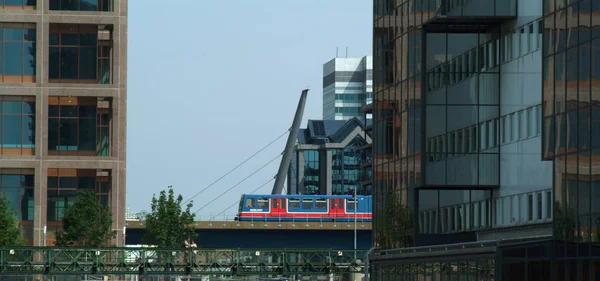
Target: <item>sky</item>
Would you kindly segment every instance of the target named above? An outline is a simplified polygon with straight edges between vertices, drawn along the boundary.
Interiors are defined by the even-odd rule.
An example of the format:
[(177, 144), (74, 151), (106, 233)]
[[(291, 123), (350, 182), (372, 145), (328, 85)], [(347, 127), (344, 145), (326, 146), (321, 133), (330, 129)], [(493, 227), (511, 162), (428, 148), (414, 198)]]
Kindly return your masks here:
[[(249, 193), (274, 177), (281, 161), (280, 157), (234, 188), (242, 180), (279, 155), (284, 149), (286, 135), (219, 182), (197, 195), (202, 190), (263, 147), (287, 131), (291, 125), (301, 92), (305, 87), (310, 89), (302, 123), (305, 128), (308, 119), (322, 119), (322, 65), (336, 56), (336, 47), (340, 48), (337, 56), (344, 57), (348, 46), (348, 57), (360, 57), (372, 54), (372, 0), (178, 0), (176, 5), (167, 5), (161, 0), (129, 0), (128, 59), (127, 192), (127, 205), (130, 211), (150, 210), (151, 197), (170, 186), (186, 200), (192, 197), (197, 220), (231, 219), (238, 207), (226, 208), (239, 202), (241, 194)], [(274, 180), (255, 193), (270, 194)]]

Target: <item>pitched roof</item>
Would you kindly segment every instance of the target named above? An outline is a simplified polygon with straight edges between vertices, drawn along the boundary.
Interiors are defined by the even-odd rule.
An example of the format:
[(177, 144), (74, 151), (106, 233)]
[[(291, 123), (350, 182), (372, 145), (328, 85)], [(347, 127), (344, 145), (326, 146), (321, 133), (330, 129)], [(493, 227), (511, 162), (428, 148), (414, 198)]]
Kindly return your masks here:
[(308, 120), (307, 129), (300, 129), (298, 137), (298, 143), (303, 144), (315, 144), (327, 142), (342, 142), (356, 127), (364, 128), (363, 122), (355, 117), (349, 120)]

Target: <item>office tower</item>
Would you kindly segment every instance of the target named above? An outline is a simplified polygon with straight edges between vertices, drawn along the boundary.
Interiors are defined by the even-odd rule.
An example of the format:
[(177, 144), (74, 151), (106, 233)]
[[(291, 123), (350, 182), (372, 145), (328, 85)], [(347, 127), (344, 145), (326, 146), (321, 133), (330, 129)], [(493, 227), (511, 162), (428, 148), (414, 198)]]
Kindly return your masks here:
[(353, 195), (355, 190), (358, 195), (371, 195), (370, 173), (364, 165), (367, 156), (361, 148), (371, 143), (371, 137), (363, 133), (364, 124), (355, 117), (347, 121), (339, 120), (309, 120), (306, 128), (299, 131), (297, 142), (288, 175), (288, 189), (287, 194), (320, 195)]
[(335, 58), (331, 60), (323, 65), (323, 120), (348, 120), (354, 117), (365, 118), (360, 110), (363, 106), (372, 102), (372, 95), (373, 91), (372, 84), (372, 56), (366, 56), (361, 58)]
[(125, 208), (127, 72), (127, 0), (74, 0), (70, 1), (52, 0), (17, 0), (2, 2), (0, 6), (1, 65), (0, 82), (0, 124), (2, 128), (0, 141), (0, 190), (12, 203), (23, 229), (24, 236), (30, 245), (54, 245), (56, 230), (60, 229), (65, 206), (73, 203), (77, 192), (81, 190), (94, 190), (102, 203), (112, 210), (113, 228), (119, 235), (109, 245), (121, 245), (123, 239), (122, 228), (125, 224)]
[(374, 0), (374, 43), (373, 154), (374, 246), (380, 248), (371, 256), (372, 280), (455, 280), (598, 280), (600, 276), (600, 170), (600, 110), (598, 106), (600, 99), (600, 35), (598, 23), (599, 1), (507, 0), (434, 1), (414, 0), (402, 1)]

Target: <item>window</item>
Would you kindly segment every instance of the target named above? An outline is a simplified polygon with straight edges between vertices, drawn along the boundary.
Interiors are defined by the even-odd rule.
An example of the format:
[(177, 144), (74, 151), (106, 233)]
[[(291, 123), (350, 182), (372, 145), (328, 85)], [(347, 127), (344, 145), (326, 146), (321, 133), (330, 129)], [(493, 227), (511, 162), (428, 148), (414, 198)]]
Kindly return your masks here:
[(245, 208), (254, 208), (255, 204), (254, 203), (254, 198), (247, 198), (245, 201)]
[(536, 131), (535, 126), (536, 119), (534, 115), (534, 108), (529, 108), (526, 110), (527, 118), (527, 131), (528, 131), (527, 135), (528, 137), (532, 137), (536, 135)]
[(0, 26), (0, 61), (1, 65), (0, 74), (0, 82), (7, 83), (35, 83), (36, 51), (36, 33), (35, 24), (2, 23)]
[(302, 199), (302, 209), (312, 209), (313, 207), (313, 199)]
[(36, 6), (36, 0), (0, 0), (0, 8), (13, 10), (16, 9), (30, 10), (34, 10)]
[(76, 11), (112, 11), (112, 0), (50, 0), (50, 10)]
[(111, 64), (111, 48), (110, 41), (99, 38), (99, 34), (111, 33), (109, 30), (98, 30), (97, 26), (93, 25), (81, 25), (53, 24), (50, 26), (49, 71), (49, 81), (61, 83), (87, 83), (110, 84), (111, 80), (110, 66)]
[(6, 198), (10, 204), (12, 209), (15, 213), (15, 219), (22, 221), (33, 221), (34, 217), (34, 173), (33, 169), (2, 169), (0, 172), (0, 196)]
[(327, 209), (327, 200), (325, 199), (316, 199), (316, 206), (315, 204), (316, 209)]
[(9, 96), (0, 96), (0, 133), (1, 137), (0, 142), (0, 155), (33, 155), (35, 147), (35, 97)]
[(354, 199), (347, 199), (346, 202), (347, 200), (346, 209), (348, 211), (354, 211), (356, 207), (356, 200)]
[(289, 208), (292, 209), (300, 209), (300, 199), (289, 199)]
[(102, 98), (62, 97), (49, 97), (48, 128), (48, 150), (49, 155), (70, 155), (93, 156), (110, 156), (110, 144), (112, 116), (111, 115), (111, 100)]
[(64, 215), (64, 209), (69, 205), (74, 203), (77, 192), (83, 190), (91, 190), (95, 192), (100, 203), (104, 206), (109, 206), (110, 202), (111, 182), (111, 178), (110, 171), (104, 170), (80, 169), (48, 169), (48, 176), (47, 185), (48, 189), (47, 204), (47, 221), (60, 221)]
[(258, 204), (258, 209), (268, 209), (269, 207), (269, 199), (265, 198), (260, 198), (257, 200)]
[(542, 219), (543, 206), (542, 203), (542, 196), (543, 196), (541, 192), (537, 193), (537, 219), (540, 220)]
[(527, 211), (528, 209), (527, 216), (527, 221), (532, 221), (534, 216), (533, 215), (534, 204), (533, 203), (533, 194), (528, 194), (527, 197)]

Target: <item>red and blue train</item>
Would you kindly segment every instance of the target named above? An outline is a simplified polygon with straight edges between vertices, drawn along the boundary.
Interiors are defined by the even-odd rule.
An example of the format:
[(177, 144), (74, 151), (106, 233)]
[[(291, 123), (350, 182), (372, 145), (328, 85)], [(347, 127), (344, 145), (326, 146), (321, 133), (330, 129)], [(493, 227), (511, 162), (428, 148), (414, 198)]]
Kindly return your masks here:
[(353, 220), (369, 222), (372, 220), (372, 196), (361, 196), (337, 195), (330, 196), (324, 195), (261, 195), (245, 194), (241, 196), (237, 218), (236, 219), (242, 221), (355, 221)]

